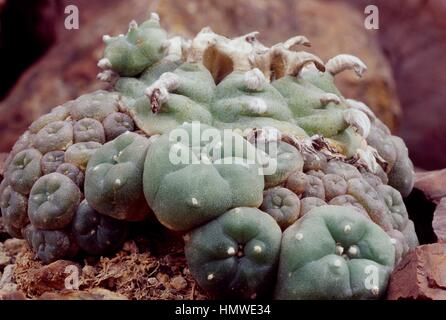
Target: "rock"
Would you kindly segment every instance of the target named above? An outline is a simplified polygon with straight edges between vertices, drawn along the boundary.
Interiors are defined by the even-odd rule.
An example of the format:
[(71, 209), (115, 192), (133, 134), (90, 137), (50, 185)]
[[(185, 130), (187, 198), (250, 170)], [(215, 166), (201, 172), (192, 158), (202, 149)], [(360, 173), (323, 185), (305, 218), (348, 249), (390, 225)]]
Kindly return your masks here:
[(2, 218), (0, 215), (0, 241), (3, 241), (9, 238), (10, 238), (10, 236), (5, 229), (4, 226), (2, 222)]
[(387, 297), (389, 300), (408, 299), (419, 299), (446, 300), (446, 244), (441, 244), (437, 243), (420, 246), (407, 254), (393, 272), (390, 278)]
[[(68, 30), (63, 27), (66, 15), (61, 9), (56, 20), (57, 30), (55, 43), (41, 59), (25, 71), (8, 95), (0, 104), (0, 134), (2, 138), (0, 145), (0, 151), (9, 151), (15, 141), (28, 125), (40, 115), (46, 113), (52, 108), (62, 103), (77, 97), (84, 93), (105, 87), (106, 86), (95, 78), (99, 70), (96, 65), (102, 54), (103, 48), (101, 37), (105, 34), (119, 34), (126, 31), (125, 25), (133, 19), (140, 21), (146, 18), (150, 5), (148, 1), (131, 0), (125, 1), (114, 0), (100, 1), (78, 0), (76, 4), (80, 13), (80, 30)], [(58, 0), (60, 8), (64, 8), (74, 2), (70, 0)]]
[(5, 168), (5, 162), (8, 155), (7, 153), (0, 153), (0, 182), (2, 181)]
[(3, 270), (5, 266), (9, 264), (11, 260), (11, 258), (3, 251), (1, 243), (0, 244), (0, 270)]
[(391, 0), (377, 0), (373, 1), (365, 0), (343, 0), (355, 5), (363, 13), (366, 6), (372, 3), (379, 8), (379, 14), (380, 30), (369, 31), (379, 35), (380, 42), (393, 68), (398, 93), (403, 109), (403, 116), (400, 122), (400, 129), (398, 133), (401, 134), (409, 148), (411, 157), (417, 166), (432, 170), (446, 167), (446, 154), (443, 149), (446, 144), (446, 127), (444, 127), (446, 91), (441, 88), (446, 81), (446, 62), (443, 57), (446, 50), (446, 29), (445, 24), (446, 6), (444, 0)]
[(416, 172), (416, 178), (414, 187), (422, 191), (426, 196), (430, 200), (437, 204), (438, 204), (443, 197), (446, 197), (446, 169), (441, 170), (432, 171), (424, 172)]
[(158, 280), (154, 277), (151, 277), (147, 279), (147, 281), (150, 286), (154, 286), (158, 284)]
[(26, 241), (24, 240), (19, 239), (15, 238), (11, 238), (4, 241), (3, 245), (5, 250), (10, 256), (14, 256), (23, 251), (26, 250)]
[(165, 284), (169, 283), (169, 276), (167, 274), (163, 273), (157, 273), (156, 278), (160, 283)]
[(106, 289), (100, 288), (96, 288), (86, 291), (66, 290), (59, 292), (45, 292), (37, 299), (42, 300), (129, 300), (125, 296), (111, 291)]
[[(9, 151), (12, 145), (32, 121), (55, 106), (89, 91), (106, 87), (103, 83), (96, 80), (97, 69), (96, 64), (102, 53), (103, 45), (100, 40), (103, 34), (115, 35), (127, 31), (121, 26), (133, 19), (142, 22), (149, 10), (159, 11), (162, 25), (168, 27), (171, 33), (190, 35), (207, 25), (228, 36), (232, 36), (255, 30), (261, 31), (260, 40), (269, 45), (273, 44), (300, 33), (309, 37), (315, 50), (326, 60), (336, 54), (350, 52), (359, 56), (369, 65), (369, 71), (361, 82), (349, 73), (339, 77), (340, 87), (349, 97), (362, 99), (383, 118), (390, 126), (394, 126), (399, 113), (399, 103), (395, 94), (391, 71), (377, 43), (375, 34), (366, 31), (362, 25), (362, 14), (344, 4), (337, 5), (319, 0), (293, 0), (281, 2), (262, 0), (249, 0), (241, 2), (236, 0), (218, 1), (195, 0), (191, 1), (162, 0), (153, 2), (134, 0), (122, 1), (116, 0), (100, 1), (80, 0), (75, 2), (81, 13), (81, 30), (69, 30), (58, 28), (57, 40), (53, 47), (35, 64), (25, 72), (5, 100), (0, 103), (0, 151)], [(73, 1), (67, 0), (60, 0), (62, 8)], [(57, 23), (62, 26), (65, 15), (61, 14)]]
[(178, 290), (182, 290), (186, 288), (187, 286), (187, 281), (181, 276), (175, 276), (170, 280), (170, 284), (174, 289)]
[(0, 300), (26, 300), (26, 298), (25, 294), (21, 291), (13, 290), (15, 291), (0, 290)]
[(404, 200), (411, 220), (414, 222), (416, 231), (421, 244), (437, 242), (446, 242), (446, 169), (433, 171), (417, 171), (414, 188), (409, 196)]
[[(406, 201), (406, 205), (408, 209), (409, 214), (415, 223), (416, 230), (420, 237), (420, 230), (423, 229), (426, 234), (432, 232), (432, 235), (436, 238), (426, 242), (446, 242), (446, 169), (422, 172), (416, 172), (416, 176), (414, 189)], [(425, 228), (421, 227), (425, 224)], [(420, 238), (424, 238), (422, 234)]]
[(81, 269), (79, 265), (71, 261), (65, 260), (58, 260), (48, 265), (42, 266), (36, 265), (30, 266), (30, 270), (20, 270), (20, 274), (19, 276), (21, 288), (23, 288), (25, 292), (30, 291), (39, 296), (46, 292), (61, 291), (67, 289), (66, 283), (73, 284), (69, 276), (76, 277), (75, 273), (77, 268), (79, 278), (81, 275)]
[(3, 270), (3, 273), (0, 279), (0, 289), (7, 290), (11, 291), (10, 290), (13, 286), (10, 285), (14, 285), (13, 282), (13, 275), (15, 267), (15, 265), (11, 264), (8, 265), (6, 265)]
[[(0, 37), (1, 49), (0, 70), (2, 70), (2, 76), (0, 79), (0, 100), (25, 69), (39, 58), (48, 48), (53, 43), (58, 26), (56, 25), (57, 17), (63, 9), (58, 6), (60, 0), (36, 0), (32, 1), (24, 0), (17, 0), (11, 1), (1, 0), (0, 5), (1, 16), (0, 18), (1, 30)], [(26, 23), (17, 23), (17, 21), (26, 21)], [(16, 41), (19, 39), (26, 39), (26, 41)]]
[(439, 242), (446, 243), (446, 198), (442, 198), (440, 202), (437, 206), (435, 212), (434, 210), (434, 215), (433, 219), (432, 224), (433, 229), (438, 241)]

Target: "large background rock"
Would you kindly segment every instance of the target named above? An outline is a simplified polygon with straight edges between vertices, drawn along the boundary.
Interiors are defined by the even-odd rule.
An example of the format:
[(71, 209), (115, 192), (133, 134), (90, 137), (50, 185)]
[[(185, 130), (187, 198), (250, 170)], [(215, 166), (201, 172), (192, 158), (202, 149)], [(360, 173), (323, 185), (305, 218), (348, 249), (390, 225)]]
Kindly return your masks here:
[[(41, 114), (48, 112), (51, 108), (76, 97), (83, 93), (104, 87), (104, 84), (96, 80), (97, 69), (96, 64), (102, 53), (103, 47), (101, 39), (102, 35), (107, 33), (118, 34), (124, 31), (131, 17), (141, 20), (145, 18), (149, 9), (146, 1), (131, 0), (121, 1), (115, 0), (99, 1), (79, 0), (75, 1), (67, 0), (58, 0), (60, 9), (57, 17), (54, 21), (57, 37), (56, 43), (43, 57), (23, 74), (6, 99), (0, 103), (0, 151), (8, 151), (16, 139), (26, 128), (29, 124)], [(75, 3), (80, 9), (80, 30), (66, 30), (64, 26), (64, 9), (66, 5)]]
[(20, 75), (23, 70), (36, 60), (54, 43), (57, 33), (55, 21), (60, 15), (61, 8), (59, 0), (0, 0), (0, 69), (2, 72), (0, 79), (0, 99), (4, 96)]
[(430, 170), (446, 167), (446, 153), (444, 149), (446, 145), (446, 127), (444, 123), (446, 118), (446, 92), (444, 88), (446, 81), (446, 62), (444, 58), (446, 51), (446, 1), (442, 0), (343, 0), (354, 5), (360, 10), (364, 10), (365, 6), (372, 3), (378, 6), (380, 14), (380, 28), (378, 34), (381, 45), (392, 66), (398, 93), (403, 109), (403, 116), (400, 122), (398, 133), (403, 137), (409, 147), (411, 157), (417, 166)]
[(361, 82), (351, 73), (344, 74), (339, 79), (340, 88), (347, 96), (364, 100), (391, 126), (393, 127), (400, 112), (390, 68), (379, 47), (376, 35), (362, 28), (362, 14), (346, 4), (312, 0), (300, 0), (274, 1), (260, 0), (238, 1), (234, 0), (218, 1), (207, 1), (203, 0), (187, 1), (166, 0), (154, 1), (129, 0), (125, 1), (111, 0), (99, 0), (95, 1), (83, 0), (57, 0), (61, 9), (67, 4), (76, 4), (80, 11), (80, 30), (65, 30), (63, 23), (63, 10), (54, 21), (57, 39), (53, 47), (34, 65), (25, 72), (8, 96), (0, 105), (0, 151), (8, 151), (13, 143), (31, 121), (55, 106), (88, 91), (105, 87), (95, 79), (97, 71), (96, 63), (102, 54), (103, 46), (100, 39), (103, 34), (118, 34), (126, 31), (126, 25), (132, 18), (142, 22), (150, 10), (158, 11), (161, 17), (162, 25), (171, 32), (191, 36), (200, 30), (203, 26), (210, 25), (215, 31), (228, 36), (235, 36), (255, 30), (261, 31), (260, 40), (269, 45), (282, 41), (297, 34), (304, 34), (309, 37), (313, 45), (313, 50), (325, 60), (339, 53), (349, 52), (358, 55), (369, 65), (369, 71)]
[[(419, 172), (417, 173), (413, 192), (408, 199), (406, 199), (408, 205), (409, 213), (412, 211), (415, 215), (415, 221), (418, 217), (418, 229), (422, 223), (426, 226), (425, 230), (435, 236), (435, 241), (439, 242), (446, 243), (446, 169), (440, 170), (425, 172)], [(427, 223), (429, 223), (429, 228), (427, 228)]]

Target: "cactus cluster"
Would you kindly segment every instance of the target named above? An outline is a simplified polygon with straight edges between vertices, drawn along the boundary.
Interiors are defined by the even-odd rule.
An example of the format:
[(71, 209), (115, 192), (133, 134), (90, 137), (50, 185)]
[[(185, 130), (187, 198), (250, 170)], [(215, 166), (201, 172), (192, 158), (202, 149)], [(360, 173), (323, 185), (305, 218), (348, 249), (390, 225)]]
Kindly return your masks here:
[[(30, 125), (29, 130), (23, 134), (14, 146), (6, 161), (6, 170), (0, 189), (0, 205), (6, 230), (14, 237), (25, 238), (38, 258), (47, 263), (58, 259), (73, 257), (81, 250), (89, 254), (105, 254), (118, 248), (126, 238), (122, 236), (115, 237), (116, 232), (126, 234), (126, 221), (101, 215), (84, 200), (86, 191), (85, 185), (86, 169), (91, 157), (104, 145), (116, 144), (115, 137), (130, 130), (134, 125), (133, 120), (119, 111), (118, 95), (105, 91), (97, 91), (83, 96), (55, 108), (48, 114), (42, 116)], [(121, 128), (114, 122), (110, 123), (110, 119), (127, 119)], [(95, 239), (96, 244), (82, 239), (87, 236), (90, 240)]]
[[(335, 74), (352, 68), (360, 77), (367, 68), (361, 60), (343, 53), (325, 63), (315, 55), (293, 49), (298, 45), (309, 46), (309, 40), (300, 35), (268, 48), (260, 43), (255, 32), (232, 39), (217, 34), (205, 27), (194, 39), (170, 38), (160, 26), (158, 15), (153, 14), (142, 25), (131, 22), (127, 34), (114, 37), (104, 36), (105, 52), (98, 64), (102, 71), (97, 78), (110, 83), (110, 90), (90, 93), (55, 108), (35, 121), (13, 147), (6, 164), (5, 178), (0, 186), (0, 205), (5, 227), (12, 236), (25, 239), (37, 257), (46, 263), (80, 254), (101, 255), (117, 250), (127, 237), (128, 222), (142, 221), (154, 217), (165, 227), (184, 234), (186, 256), (190, 270), (200, 286), (216, 295), (246, 299), (269, 296), (279, 299), (356, 299), (379, 298), (384, 294), (390, 272), (408, 250), (419, 243), (402, 199), (413, 187), (413, 167), (403, 141), (393, 135), (365, 104), (343, 97), (334, 84)], [(187, 161), (177, 161), (171, 155), (187, 155)], [(204, 140), (191, 139), (196, 133)]]

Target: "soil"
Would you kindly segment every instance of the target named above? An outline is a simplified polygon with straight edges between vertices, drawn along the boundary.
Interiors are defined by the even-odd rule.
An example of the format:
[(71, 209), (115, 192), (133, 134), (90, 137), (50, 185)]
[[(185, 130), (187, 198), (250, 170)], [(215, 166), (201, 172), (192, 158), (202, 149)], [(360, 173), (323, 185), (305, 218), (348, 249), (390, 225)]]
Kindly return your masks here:
[[(0, 244), (0, 280), (3, 271), (6, 275), (8, 269), (13, 269), (12, 277), (0, 283), (0, 298), (55, 299), (107, 299), (170, 300), (201, 300), (211, 298), (201, 290), (193, 279), (187, 267), (183, 249), (183, 241), (179, 235), (173, 234), (159, 226), (148, 226), (148, 236), (135, 235), (134, 240), (127, 241), (123, 246), (122, 250), (114, 255), (97, 258), (85, 256), (80, 256), (71, 261), (65, 260), (59, 260), (48, 265), (44, 265), (36, 259), (24, 240), (14, 239), (7, 239)], [(76, 285), (69, 277), (74, 271), (78, 278), (78, 290), (69, 284)], [(66, 284), (68, 278), (68, 286)]]

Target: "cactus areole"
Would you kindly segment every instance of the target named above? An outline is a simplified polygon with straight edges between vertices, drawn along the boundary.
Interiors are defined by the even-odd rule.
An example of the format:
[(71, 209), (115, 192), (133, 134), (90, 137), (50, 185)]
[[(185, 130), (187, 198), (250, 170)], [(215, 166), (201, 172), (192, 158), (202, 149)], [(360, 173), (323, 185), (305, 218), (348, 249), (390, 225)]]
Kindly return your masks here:
[(246, 299), (265, 297), (281, 299), (375, 299), (384, 295), (391, 270), (418, 241), (403, 201), (413, 187), (413, 167), (403, 140), (394, 136), (364, 103), (343, 97), (334, 84), (335, 75), (349, 69), (360, 76), (368, 69), (359, 58), (343, 53), (325, 62), (315, 55), (299, 49), (310, 44), (307, 38), (299, 35), (268, 48), (258, 41), (256, 32), (230, 39), (204, 28), (192, 39), (168, 36), (155, 13), (139, 25), (132, 21), (126, 34), (102, 37), (106, 47), (98, 66), (102, 69), (97, 78), (110, 83), (110, 90), (92, 92), (58, 106), (35, 121), (14, 145), (7, 160), (4, 178), (0, 186), (0, 205), (5, 227), (12, 237), (25, 238), (36, 257), (45, 263), (64, 258), (76, 258), (81, 254), (100, 255), (118, 250), (127, 237), (128, 224), (156, 217), (162, 227), (181, 232), (185, 240), (185, 253), (190, 270), (199, 285), (213, 295)]

